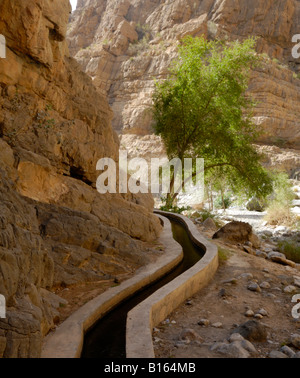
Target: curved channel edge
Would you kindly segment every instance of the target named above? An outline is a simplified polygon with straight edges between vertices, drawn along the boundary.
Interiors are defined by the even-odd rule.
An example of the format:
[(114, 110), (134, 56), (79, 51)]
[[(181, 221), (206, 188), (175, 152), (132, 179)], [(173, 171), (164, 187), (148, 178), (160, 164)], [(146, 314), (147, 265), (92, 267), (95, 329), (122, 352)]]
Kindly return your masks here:
[(185, 301), (207, 285), (213, 278), (218, 268), (219, 263), (217, 246), (210, 242), (201, 235), (194, 224), (191, 220), (181, 215), (157, 210), (156, 214), (170, 218), (180, 222), (185, 228), (194, 244), (205, 250), (205, 254), (202, 259), (191, 268), (157, 291), (129, 312), (127, 317), (126, 336), (126, 354), (127, 358), (155, 358), (154, 349), (152, 339), (152, 329), (156, 326)]
[(183, 251), (181, 246), (173, 239), (170, 221), (166, 218), (157, 214), (163, 223), (164, 227), (159, 239), (159, 242), (163, 244), (166, 248), (164, 254), (155, 262), (141, 268), (136, 273), (132, 278), (123, 282), (120, 286), (114, 287), (109, 289), (99, 296), (90, 301), (75, 312), (66, 320), (52, 333), (47, 336), (44, 340), (42, 349), (41, 358), (80, 358), (83, 346), (84, 338), (87, 331), (91, 328), (103, 317), (123, 301), (133, 295), (138, 291), (161, 278), (177, 266), (183, 260)]

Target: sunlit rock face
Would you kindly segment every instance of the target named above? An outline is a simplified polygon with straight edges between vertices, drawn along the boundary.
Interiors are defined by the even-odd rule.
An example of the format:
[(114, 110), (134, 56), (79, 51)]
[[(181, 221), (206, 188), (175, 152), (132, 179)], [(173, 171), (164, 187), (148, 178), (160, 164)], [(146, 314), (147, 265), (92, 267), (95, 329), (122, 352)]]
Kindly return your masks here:
[(117, 0), (111, 1), (79, 0), (77, 11), (73, 13), (67, 35), (71, 53), (82, 66), (86, 73), (91, 76), (99, 91), (107, 94), (114, 113), (113, 122), (114, 129), (121, 135), (131, 134), (133, 137), (122, 137), (122, 143), (135, 155), (144, 153), (139, 151), (134, 152), (134, 147), (140, 140), (146, 155), (154, 149), (153, 155), (158, 156), (161, 152), (161, 148), (157, 147), (159, 140), (150, 139), (146, 141), (145, 136), (152, 134), (151, 98), (154, 88), (154, 81), (167, 77), (169, 65), (176, 55), (176, 49), (180, 39), (186, 35), (198, 36), (203, 35), (208, 38), (241, 39), (254, 35), (258, 38), (257, 51), (265, 56), (265, 64), (253, 72), (249, 91), (258, 103), (254, 113), (254, 121), (262, 130), (259, 143), (294, 149), (300, 149), (300, 125), (299, 121), (300, 101), (300, 81), (297, 77), (300, 71), (299, 60), (292, 58), (292, 36), (300, 32), (297, 28), (300, 15), (300, 2), (296, 0), (241, 1), (229, 0), (175, 0), (169, 1), (151, 0)]
[(96, 191), (97, 161), (103, 157), (109, 157), (117, 161), (120, 147), (117, 135), (111, 126), (112, 112), (105, 95), (99, 93), (94, 86), (90, 77), (83, 72), (77, 62), (70, 57), (66, 39), (67, 26), (71, 10), (69, 0), (1, 0), (0, 5), (0, 30), (6, 39), (6, 59), (0, 59), (0, 281), (0, 293), (6, 297), (6, 319), (0, 319), (0, 357), (40, 357), (43, 337), (59, 322), (59, 308), (66, 303), (54, 293), (55, 290), (89, 282), (96, 282), (130, 274), (148, 261), (149, 242), (156, 240), (161, 230), (160, 222), (152, 213), (154, 201), (150, 195), (139, 196), (111, 194), (101, 195)]

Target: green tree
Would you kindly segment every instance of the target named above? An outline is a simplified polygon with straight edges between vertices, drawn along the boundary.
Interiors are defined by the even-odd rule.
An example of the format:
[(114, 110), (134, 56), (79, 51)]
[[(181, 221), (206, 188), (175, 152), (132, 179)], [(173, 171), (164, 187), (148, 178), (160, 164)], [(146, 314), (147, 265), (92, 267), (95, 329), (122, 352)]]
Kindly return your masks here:
[[(179, 50), (179, 56), (170, 68), (170, 74), (167, 80), (157, 83), (155, 92), (153, 96), (153, 109), (156, 134), (161, 136), (166, 148), (167, 154), (170, 159), (199, 158), (205, 159), (205, 171), (220, 168), (227, 179), (230, 187), (238, 189), (242, 187), (248, 191), (249, 196), (256, 195), (263, 197), (272, 190), (271, 180), (267, 173), (260, 164), (260, 156), (251, 144), (257, 135), (257, 130), (251, 118), (251, 110), (254, 104), (246, 93), (249, 83), (251, 68), (258, 62), (259, 58), (254, 49), (255, 45), (255, 39), (248, 39), (243, 42), (224, 43), (219, 41), (208, 41), (203, 38), (196, 38), (188, 37), (183, 40)], [(171, 207), (177, 195), (174, 185), (174, 176), (171, 180), (171, 192), (168, 196), (167, 202)]]

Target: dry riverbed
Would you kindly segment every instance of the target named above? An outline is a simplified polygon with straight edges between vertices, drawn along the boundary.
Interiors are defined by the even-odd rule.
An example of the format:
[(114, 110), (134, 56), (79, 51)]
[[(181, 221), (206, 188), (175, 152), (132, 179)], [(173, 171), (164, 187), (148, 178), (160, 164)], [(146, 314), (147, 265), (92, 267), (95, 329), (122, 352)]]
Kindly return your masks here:
[[(236, 246), (217, 242), (222, 249), (222, 259), (218, 272), (210, 284), (172, 313), (167, 319), (154, 329), (153, 339), (157, 358), (214, 358), (218, 357), (233, 358), (260, 358), (273, 357), (277, 358), (300, 357), (300, 320), (294, 319), (292, 315), (292, 310), (295, 305), (292, 301), (293, 296), (300, 293), (300, 287), (298, 279), (300, 272), (298, 267), (294, 268), (276, 263), (263, 258), (248, 254)], [(251, 322), (240, 329), (236, 328), (247, 322)]]

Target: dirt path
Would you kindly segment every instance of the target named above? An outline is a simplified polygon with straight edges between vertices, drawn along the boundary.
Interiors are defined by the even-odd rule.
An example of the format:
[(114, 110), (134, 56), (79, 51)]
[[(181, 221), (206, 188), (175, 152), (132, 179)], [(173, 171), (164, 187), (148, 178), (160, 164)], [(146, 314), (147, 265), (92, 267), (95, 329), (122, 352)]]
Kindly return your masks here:
[[(261, 342), (251, 341), (257, 352), (249, 353), (252, 357), (268, 357), (270, 352), (280, 350), (282, 346), (288, 344), (292, 334), (300, 333), (300, 321), (293, 318), (291, 313), (293, 307), (292, 298), (296, 293), (300, 293), (300, 287), (293, 293), (285, 293), (286, 287), (294, 284), (294, 276), (300, 276), (299, 269), (284, 266), (246, 253), (235, 247), (217, 242), (226, 252), (227, 260), (222, 262), (214, 280), (204, 289), (190, 299), (173, 313), (161, 324), (154, 331), (154, 341), (156, 357), (163, 358), (190, 358), (243, 357), (243, 351), (227, 347), (228, 339), (236, 327), (250, 320), (254, 320), (261, 324), (267, 332), (267, 339)], [(248, 290), (249, 283), (260, 284), (259, 292)], [(252, 317), (246, 317), (246, 311), (253, 311)], [(253, 316), (261, 310), (262, 315), (255, 319)], [(292, 347), (292, 352), (299, 352), (298, 348)], [(227, 345), (222, 344), (218, 347), (217, 342), (223, 342)], [(206, 325), (198, 325), (201, 321)]]

